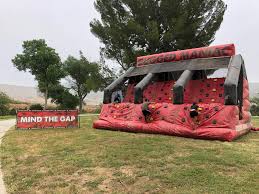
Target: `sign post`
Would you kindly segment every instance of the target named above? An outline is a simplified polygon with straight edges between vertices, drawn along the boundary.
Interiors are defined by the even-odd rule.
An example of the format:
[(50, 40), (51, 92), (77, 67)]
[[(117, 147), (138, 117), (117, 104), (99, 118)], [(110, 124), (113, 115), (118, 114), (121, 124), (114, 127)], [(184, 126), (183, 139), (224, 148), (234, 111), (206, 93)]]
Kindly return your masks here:
[(78, 128), (79, 126), (79, 117), (78, 110), (50, 110), (36, 111), (32, 110), (30, 111), (17, 111), (17, 119), (16, 128), (19, 129), (36, 129), (55, 128)]

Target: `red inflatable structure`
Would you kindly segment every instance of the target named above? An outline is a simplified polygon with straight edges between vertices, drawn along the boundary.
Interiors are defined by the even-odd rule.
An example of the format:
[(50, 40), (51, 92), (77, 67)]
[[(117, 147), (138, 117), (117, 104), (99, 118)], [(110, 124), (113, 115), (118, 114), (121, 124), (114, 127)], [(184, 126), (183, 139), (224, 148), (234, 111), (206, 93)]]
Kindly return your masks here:
[[(99, 119), (93, 123), (94, 128), (135, 132), (163, 134), (195, 138), (231, 141), (249, 132), (252, 128), (251, 121), (248, 82), (244, 62), (241, 55), (235, 55), (235, 48), (233, 44), (228, 45), (224, 45), (186, 50), (152, 55), (137, 58), (137, 66), (131, 68), (123, 75), (106, 88), (104, 92), (104, 99), (101, 113)], [(194, 102), (198, 104), (201, 110), (198, 116), (198, 122), (194, 122), (190, 115), (191, 106)], [(119, 90), (123, 91), (124, 97), (122, 102), (118, 103), (112, 102), (112, 95)], [(148, 102), (148, 109), (151, 114), (151, 122), (146, 122), (145, 117), (142, 112), (143, 103)], [(223, 77), (215, 77), (211, 78), (211, 75), (220, 70), (224, 70), (228, 73)]]

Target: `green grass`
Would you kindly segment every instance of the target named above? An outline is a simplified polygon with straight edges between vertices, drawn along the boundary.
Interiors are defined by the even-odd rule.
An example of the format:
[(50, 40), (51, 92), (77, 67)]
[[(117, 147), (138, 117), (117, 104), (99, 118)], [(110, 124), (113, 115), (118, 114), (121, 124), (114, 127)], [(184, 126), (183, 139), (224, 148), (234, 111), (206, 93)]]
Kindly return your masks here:
[(7, 115), (9, 116), (0, 116), (0, 122), (2, 120), (15, 119), (15, 116), (11, 115)]
[[(227, 142), (197, 140), (168, 136), (105, 131), (92, 129), (91, 125), (96, 116), (82, 117), (81, 129), (77, 129), (19, 130), (12, 130), (7, 133), (3, 140), (1, 151), (2, 166), (4, 173), (4, 179), (9, 193), (110, 193), (256, 193), (259, 189), (259, 133), (253, 132), (231, 143)], [(254, 118), (254, 123), (259, 127), (259, 118)]]
[(258, 127), (259, 127), (259, 117), (253, 117), (253, 124)]

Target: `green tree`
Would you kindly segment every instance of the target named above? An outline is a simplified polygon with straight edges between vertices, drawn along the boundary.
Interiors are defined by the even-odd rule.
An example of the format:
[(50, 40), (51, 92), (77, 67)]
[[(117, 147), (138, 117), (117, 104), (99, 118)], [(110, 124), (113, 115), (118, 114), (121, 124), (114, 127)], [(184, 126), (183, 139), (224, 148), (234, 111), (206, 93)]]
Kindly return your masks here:
[(67, 79), (68, 83), (68, 87), (77, 95), (79, 102), (79, 110), (81, 113), (84, 101), (84, 100), (89, 92), (93, 91), (96, 92), (103, 89), (112, 79), (109, 76), (111, 75), (106, 73), (100, 64), (93, 62), (89, 62), (83, 55), (81, 51), (80, 54), (80, 59), (70, 56), (67, 59), (64, 63), (64, 68), (68, 76)]
[(0, 93), (0, 113), (1, 117), (3, 115), (7, 115), (9, 112), (8, 104), (12, 102), (12, 101), (5, 93), (1, 92)]
[(12, 61), (15, 67), (20, 71), (28, 71), (35, 76), (35, 80), (37, 80), (39, 86), (41, 84), (40, 91), (44, 93), (45, 101), (44, 109), (47, 109), (48, 91), (50, 86), (58, 83), (60, 79), (64, 76), (62, 69), (62, 64), (59, 56), (53, 48), (49, 47), (43, 39), (38, 40), (24, 41), (22, 46), (23, 46), (23, 54), (17, 54), (15, 58)]
[(90, 24), (91, 32), (105, 45), (100, 49), (106, 58), (114, 60), (125, 70), (134, 62), (137, 56), (176, 50), (206, 46), (213, 42), (216, 32), (219, 28), (222, 22), (225, 11), (227, 7), (222, 0), (108, 0), (96, 0), (95, 7), (101, 16), (101, 20), (94, 19)]
[(52, 86), (50, 88), (49, 93), (49, 97), (50, 97), (52, 102), (56, 104), (57, 104), (59, 109), (75, 109), (78, 105), (78, 98), (70, 93), (68, 89), (63, 86), (59, 84), (58, 85)]

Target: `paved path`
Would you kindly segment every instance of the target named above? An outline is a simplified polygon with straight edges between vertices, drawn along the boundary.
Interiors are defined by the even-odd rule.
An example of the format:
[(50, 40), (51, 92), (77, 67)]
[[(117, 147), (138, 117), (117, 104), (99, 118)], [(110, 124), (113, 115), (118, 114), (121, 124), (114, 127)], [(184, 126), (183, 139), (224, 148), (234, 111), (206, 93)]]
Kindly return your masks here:
[[(2, 141), (2, 139), (5, 134), (10, 128), (10, 127), (14, 126), (16, 121), (15, 119), (10, 119), (12, 120), (8, 120), (0, 121), (0, 145)], [(6, 190), (3, 180), (3, 175), (1, 169), (1, 163), (0, 165), (0, 194), (6, 194)]]

